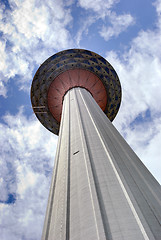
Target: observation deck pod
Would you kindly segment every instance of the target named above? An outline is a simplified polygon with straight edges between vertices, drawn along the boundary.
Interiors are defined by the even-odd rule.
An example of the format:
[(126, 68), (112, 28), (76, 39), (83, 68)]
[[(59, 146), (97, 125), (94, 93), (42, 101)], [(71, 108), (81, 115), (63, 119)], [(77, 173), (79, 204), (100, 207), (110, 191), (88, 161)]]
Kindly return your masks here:
[(77, 87), (82, 87), (89, 91), (100, 107), (111, 121), (114, 119), (119, 109), (121, 101), (121, 87), (119, 79), (116, 72), (109, 62), (99, 55), (93, 52), (87, 50), (81, 49), (68, 49), (60, 52), (50, 57), (40, 66), (35, 75), (32, 83), (31, 92), (31, 100), (33, 109), (37, 117), (42, 124), (49, 130), (58, 136), (61, 117), (63, 101), (64, 96), (69, 89)]

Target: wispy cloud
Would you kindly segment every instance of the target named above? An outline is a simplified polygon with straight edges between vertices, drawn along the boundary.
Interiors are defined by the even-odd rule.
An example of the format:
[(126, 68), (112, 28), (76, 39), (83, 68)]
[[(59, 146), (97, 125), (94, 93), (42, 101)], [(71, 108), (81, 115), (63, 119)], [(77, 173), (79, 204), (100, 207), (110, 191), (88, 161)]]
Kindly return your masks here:
[(1, 31), (0, 51), (1, 61), (0, 71), (1, 81), (0, 83), (2, 87), (0, 93), (5, 97), (7, 91), (5, 87), (8, 79), (13, 78), (17, 75), (20, 75), (19, 87), (28, 90), (35, 64), (39, 64), (56, 51), (65, 48), (67, 48), (72, 45), (72, 39), (68, 30), (68, 26), (72, 20), (70, 9), (67, 7), (65, 2), (56, 0), (57, 1), (49, 1), (39, 2), (35, 0), (29, 1), (25, 0), (23, 1), (9, 1), (10, 8), (5, 9), (5, 5), (1, 4), (2, 9), (0, 13), (1, 19), (0, 31)]
[(116, 13), (112, 12), (111, 11), (108, 15), (110, 23), (110, 27), (108, 23), (107, 25), (103, 24), (102, 28), (99, 33), (100, 33), (101, 36), (107, 41), (113, 37), (117, 37), (118, 35), (126, 30), (127, 30), (127, 28), (135, 23), (135, 21), (133, 17), (130, 14), (116, 15)]
[(86, 9), (87, 10), (92, 10), (98, 14), (99, 14), (101, 18), (102, 17), (106, 16), (107, 13), (109, 9), (111, 9), (113, 6), (114, 5), (120, 1), (118, 0), (94, 0), (96, 1), (88, 0), (78, 0), (79, 4), (81, 7)]
[[(0, 129), (1, 133), (0, 142), (1, 156), (0, 163), (1, 171), (0, 186), (1, 190), (0, 199), (0, 220), (2, 228), (1, 233), (1, 239), (4, 240), (12, 238), (13, 239), (32, 239), (40, 239), (41, 237), (42, 226), (45, 214), (45, 211), (50, 184), (50, 179), (52, 172), (55, 151), (55, 147), (57, 138), (46, 130), (33, 116), (27, 119), (24, 115), (22, 109), (20, 109), (19, 113), (15, 115), (6, 114), (4, 117), (5, 124), (0, 124)], [(9, 196), (15, 196), (8, 202), (7, 203)]]
[(120, 15), (113, 11), (111, 11), (112, 7), (117, 4), (120, 0), (107, 0), (109, 1), (103, 0), (105, 1), (99, 0), (95, 1), (87, 0), (88, 1), (83, 0), (79, 0), (78, 5), (82, 8), (88, 11), (88, 16), (82, 20), (81, 26), (78, 32), (76, 39), (78, 45), (79, 45), (82, 38), (83, 34), (87, 34), (90, 26), (95, 23), (99, 20), (101, 20), (101, 26), (99, 30), (99, 35), (104, 38), (107, 41), (113, 37), (117, 37), (120, 33), (124, 32), (127, 28), (135, 23), (135, 21), (133, 17), (129, 14), (124, 14)]

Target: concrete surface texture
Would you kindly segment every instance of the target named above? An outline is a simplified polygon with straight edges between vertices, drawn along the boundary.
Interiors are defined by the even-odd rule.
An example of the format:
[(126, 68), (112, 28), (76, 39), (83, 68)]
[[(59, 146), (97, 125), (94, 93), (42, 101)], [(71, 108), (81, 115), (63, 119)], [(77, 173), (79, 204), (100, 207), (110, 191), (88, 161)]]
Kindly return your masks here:
[(73, 88), (67, 92), (64, 98), (62, 115), (57, 150), (53, 175), (43, 231), (42, 240), (137, 240), (161, 240), (161, 189), (158, 183), (118, 132), (97, 104), (89, 92), (82, 88)]

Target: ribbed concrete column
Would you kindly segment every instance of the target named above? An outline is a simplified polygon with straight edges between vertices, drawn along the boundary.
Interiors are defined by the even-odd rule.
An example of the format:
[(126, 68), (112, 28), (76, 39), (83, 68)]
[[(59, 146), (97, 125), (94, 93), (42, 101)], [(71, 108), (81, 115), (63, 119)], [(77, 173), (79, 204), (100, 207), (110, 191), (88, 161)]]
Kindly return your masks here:
[(160, 186), (108, 119), (87, 90), (80, 88), (74, 88), (65, 95), (63, 105), (63, 109), (54, 170), (43, 233), (42, 239), (45, 240), (142, 240), (161, 240), (161, 190)]

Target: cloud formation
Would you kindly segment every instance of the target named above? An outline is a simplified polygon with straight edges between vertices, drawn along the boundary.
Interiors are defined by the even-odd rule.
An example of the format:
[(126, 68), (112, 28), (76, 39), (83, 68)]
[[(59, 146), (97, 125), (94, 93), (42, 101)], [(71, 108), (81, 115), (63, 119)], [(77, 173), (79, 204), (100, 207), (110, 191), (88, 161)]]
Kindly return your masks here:
[(79, 45), (81, 38), (82, 40), (83, 33), (88, 33), (88, 30), (90, 26), (100, 20), (101, 20), (102, 23), (98, 33), (99, 33), (101, 37), (102, 37), (107, 41), (113, 37), (117, 37), (120, 33), (124, 32), (127, 28), (135, 23), (135, 21), (133, 17), (129, 14), (124, 14), (120, 15), (115, 13), (117, 12), (112, 11), (112, 7), (117, 4), (120, 0), (107, 0), (109, 1), (103, 0), (98, 0), (94, 1), (90, 0), (79, 0), (78, 5), (82, 8), (88, 11), (87, 17), (82, 21), (81, 27), (77, 34), (76, 41), (77, 39), (77, 44)]
[(2, 3), (1, 6), (0, 18), (1, 20), (0, 31), (2, 35), (0, 43), (0, 53), (1, 59), (0, 74), (1, 78), (0, 85), (2, 86), (0, 94), (4, 96), (7, 94), (6, 83), (8, 79), (12, 79), (19, 74), (19, 84), (20, 88), (28, 90), (35, 64), (37, 66), (56, 51), (58, 51), (69, 47), (73, 43), (69, 32), (67, 28), (71, 22), (72, 18), (69, 7), (69, 2), (59, 1), (48, 1), (39, 2), (35, 0), (13, 1), (9, 0), (9, 8)]
[(21, 109), (15, 116), (8, 114), (4, 116), (4, 120), (5, 124), (0, 124), (1, 137), (0, 140), (1, 157), (0, 161), (1, 171), (0, 186), (1, 190), (0, 199), (0, 220), (2, 228), (1, 231), (1, 240), (12, 239), (16, 240), (19, 239), (32, 239), (40, 239), (47, 201), (47, 197), (49, 192), (50, 180), (52, 172), (57, 138), (46, 130), (34, 117), (26, 118), (23, 113), (23, 109)]
[(113, 6), (114, 5), (120, 1), (118, 0), (98, 0), (94, 1), (90, 0), (78, 0), (79, 4), (81, 7), (86, 9), (87, 10), (91, 9), (92, 10), (98, 13), (99, 15), (104, 17), (107, 13), (109, 8), (110, 10)]
[(108, 14), (111, 26), (109, 26), (103, 25), (101, 30), (100, 31), (100, 35), (107, 41), (113, 37), (117, 37), (118, 35), (126, 30), (127, 30), (127, 28), (135, 23), (135, 21), (131, 15), (129, 14), (118, 15), (118, 17), (115, 12), (110, 12), (110, 14)]

